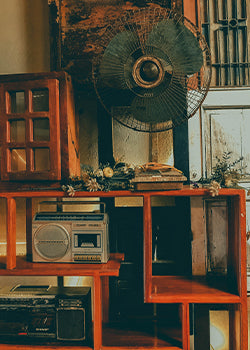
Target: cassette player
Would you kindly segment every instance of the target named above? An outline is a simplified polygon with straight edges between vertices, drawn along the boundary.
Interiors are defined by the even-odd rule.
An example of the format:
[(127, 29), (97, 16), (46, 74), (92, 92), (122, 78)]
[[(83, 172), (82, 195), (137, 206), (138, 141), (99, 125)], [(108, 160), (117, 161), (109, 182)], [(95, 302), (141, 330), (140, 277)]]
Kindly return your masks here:
[[(29, 339), (33, 341), (43, 340), (47, 342), (74, 341), (79, 341), (90, 346), (92, 342), (91, 331), (92, 326), (91, 305), (91, 289), (88, 287), (62, 287), (39, 285), (17, 285), (12, 288), (8, 287), (4, 287), (0, 288), (0, 336), (2, 340), (6, 339), (8, 342), (14, 338), (19, 338), (22, 342)], [(21, 348), (26, 348), (25, 345)]]
[[(109, 258), (109, 220), (108, 215), (105, 211), (105, 203), (99, 202), (87, 202), (72, 202), (75, 204), (84, 204), (94, 203), (103, 204), (103, 212), (71, 212), (58, 211), (54, 212), (39, 212), (34, 216), (32, 226), (32, 260), (35, 262), (64, 262), (87, 263), (106, 263)], [(59, 203), (68, 204), (70, 203), (67, 201)]]

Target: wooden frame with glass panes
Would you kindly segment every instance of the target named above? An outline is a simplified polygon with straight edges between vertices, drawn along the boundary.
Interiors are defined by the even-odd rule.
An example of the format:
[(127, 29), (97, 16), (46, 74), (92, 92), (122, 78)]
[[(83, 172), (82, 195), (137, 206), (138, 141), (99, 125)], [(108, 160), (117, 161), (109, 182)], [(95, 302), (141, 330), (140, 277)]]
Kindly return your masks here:
[(60, 142), (58, 142), (60, 135), (59, 108), (59, 82), (55, 79), (47, 79), (40, 81), (28, 81), (20, 83), (18, 82), (11, 82), (0, 85), (1, 105), (1, 121), (2, 139), (1, 180), (32, 180), (41, 179), (56, 180), (60, 179), (61, 170), (60, 155)]
[(57, 181), (70, 176), (80, 174), (79, 140), (79, 128), (74, 97), (74, 90), (71, 78), (67, 73), (63, 72), (4, 75), (0, 76), (0, 123), (1, 133), (0, 137), (1, 145), (1, 179), (6, 185), (6, 180), (13, 187), (16, 180), (24, 181), (41, 180)]

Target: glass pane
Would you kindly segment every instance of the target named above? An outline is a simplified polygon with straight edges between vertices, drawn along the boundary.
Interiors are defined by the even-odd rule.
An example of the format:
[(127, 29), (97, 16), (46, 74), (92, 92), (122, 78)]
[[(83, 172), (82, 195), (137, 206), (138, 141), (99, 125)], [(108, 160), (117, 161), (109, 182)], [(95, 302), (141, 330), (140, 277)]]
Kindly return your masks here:
[(25, 171), (26, 169), (26, 150), (24, 149), (12, 149), (11, 152), (11, 171), (14, 172)]
[(49, 148), (38, 148), (34, 149), (34, 165), (35, 171), (46, 171), (50, 170), (50, 152)]
[(9, 122), (10, 124), (10, 141), (13, 142), (25, 142), (25, 120), (13, 120)]
[(48, 118), (39, 118), (33, 120), (33, 137), (34, 141), (49, 141), (50, 139), (49, 120)]
[(11, 103), (11, 113), (24, 113), (25, 111), (25, 96), (24, 91), (13, 91), (9, 92)]
[(49, 111), (49, 90), (47, 89), (41, 89), (39, 90), (33, 90), (32, 92), (32, 96), (33, 112), (45, 111)]

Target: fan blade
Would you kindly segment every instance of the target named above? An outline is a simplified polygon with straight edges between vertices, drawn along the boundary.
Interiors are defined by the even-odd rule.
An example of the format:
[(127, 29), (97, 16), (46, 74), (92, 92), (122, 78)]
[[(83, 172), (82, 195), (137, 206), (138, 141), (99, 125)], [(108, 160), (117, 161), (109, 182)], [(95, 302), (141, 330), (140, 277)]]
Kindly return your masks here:
[(132, 112), (133, 117), (138, 120), (142, 122), (149, 123), (159, 123), (163, 122), (172, 121), (174, 126), (175, 125), (179, 124), (182, 120), (186, 119), (187, 105), (187, 90), (183, 86), (177, 78), (173, 78), (169, 87), (163, 93), (158, 96), (152, 98), (148, 97), (135, 97), (133, 101), (131, 106)]
[(133, 32), (125, 31), (117, 33), (115, 36), (109, 43), (103, 55), (100, 65), (99, 70), (100, 76), (102, 80), (105, 85), (113, 88), (124, 89), (128, 88), (127, 84), (131, 83), (133, 86), (132, 72), (132, 68), (134, 63), (134, 59), (130, 54), (138, 48), (138, 38)]
[(181, 72), (185, 74), (193, 74), (199, 71), (203, 64), (203, 55), (197, 39), (193, 34), (184, 24), (180, 22), (176, 22), (172, 19), (168, 19), (157, 23), (153, 28), (148, 37), (147, 44), (161, 49), (164, 53), (168, 55), (171, 61), (175, 71)]

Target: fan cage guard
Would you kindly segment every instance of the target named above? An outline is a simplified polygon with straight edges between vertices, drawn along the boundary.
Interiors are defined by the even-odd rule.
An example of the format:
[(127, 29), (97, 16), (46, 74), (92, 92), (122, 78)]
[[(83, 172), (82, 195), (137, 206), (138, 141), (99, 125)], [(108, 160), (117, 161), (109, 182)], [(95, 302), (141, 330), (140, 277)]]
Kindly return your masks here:
[[(146, 132), (159, 132), (171, 129), (181, 124), (193, 116), (200, 107), (206, 96), (210, 85), (211, 77), (211, 60), (210, 51), (204, 37), (199, 30), (189, 19), (169, 9), (158, 7), (149, 7), (136, 10), (127, 10), (119, 18), (108, 25), (101, 39), (100, 46), (100, 54), (93, 60), (92, 67), (92, 77), (95, 90), (98, 97), (105, 110), (116, 120), (123, 125), (137, 131)], [(194, 36), (197, 40), (202, 52), (203, 60), (203, 66), (195, 73), (190, 75), (175, 71), (174, 61), (172, 64), (173, 68), (173, 75), (185, 82), (186, 96), (186, 104), (185, 113), (181, 112), (178, 118), (168, 120), (152, 122), (146, 122), (136, 119), (131, 111), (130, 106), (125, 105), (117, 106), (113, 106), (112, 102), (107, 104), (107, 100), (112, 101), (112, 95), (113, 89), (103, 84), (100, 74), (100, 66), (105, 50), (111, 41), (118, 33), (127, 32), (132, 33), (138, 37), (139, 46), (138, 49), (145, 50), (147, 38), (153, 27), (158, 23), (167, 20), (172, 20), (176, 23), (182, 23)], [(172, 95), (175, 102), (176, 113), (178, 113), (178, 95)], [(149, 104), (153, 101), (154, 97), (148, 99), (147, 100)], [(133, 91), (128, 84), (127, 88)], [(124, 91), (120, 90), (121, 96)], [(115, 71), (116, 66), (112, 67)], [(135, 96), (138, 94), (134, 92)]]

